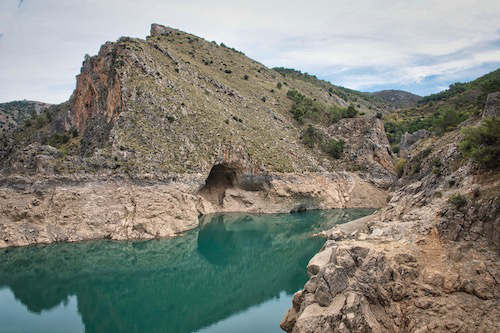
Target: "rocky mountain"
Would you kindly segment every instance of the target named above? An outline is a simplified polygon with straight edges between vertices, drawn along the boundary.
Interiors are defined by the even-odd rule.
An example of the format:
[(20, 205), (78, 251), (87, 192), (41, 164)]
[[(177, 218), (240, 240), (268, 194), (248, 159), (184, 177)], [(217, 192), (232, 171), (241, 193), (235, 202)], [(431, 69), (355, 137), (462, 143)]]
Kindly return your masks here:
[(371, 95), (375, 96), (379, 99), (392, 106), (396, 108), (407, 108), (411, 107), (416, 106), (418, 102), (422, 99), (422, 97), (405, 91), (399, 90), (383, 90), (375, 92), (371, 93)]
[[(68, 102), (52, 107), (31, 119), (31, 126), (24, 126), (1, 138), (0, 162), (4, 206), (0, 231), (0, 246), (96, 238), (130, 239), (171, 236), (196, 226), (198, 214), (221, 211), (271, 212), (334, 207), (379, 207), (385, 203), (385, 190), (395, 179), (392, 157), (381, 120), (374, 116), (377, 106), (368, 99), (358, 104), (357, 94), (284, 72), (267, 68), (238, 51), (165, 26), (152, 24), (151, 35), (144, 39), (122, 37), (118, 41), (105, 43), (96, 56), (85, 58), (74, 92)], [(372, 113), (362, 112), (372, 107)]]
[(21, 101), (16, 101), (5, 103), (0, 103), (0, 135), (5, 131), (12, 130), (25, 123), (23, 122), (35, 116), (38, 115), (44, 110), (50, 107), (52, 105), (46, 103), (34, 101), (23, 100)]
[(498, 298), (500, 294), (499, 278), (500, 220), (499, 192), (500, 186), (500, 121), (498, 117), (498, 94), (500, 83), (497, 70), (469, 84), (459, 93), (443, 92), (448, 96), (423, 102), (419, 108), (427, 113), (436, 110), (426, 136), (417, 136), (408, 148), (404, 159), (399, 159), (396, 164), (400, 178), (394, 185), (387, 206), (372, 215), (337, 227), (321, 234), (328, 238), (323, 248), (308, 264), (310, 278), (302, 290), (295, 294), (292, 304), (280, 326), (288, 332), (317, 332), (322, 331), (365, 332), (496, 332), (500, 330)]

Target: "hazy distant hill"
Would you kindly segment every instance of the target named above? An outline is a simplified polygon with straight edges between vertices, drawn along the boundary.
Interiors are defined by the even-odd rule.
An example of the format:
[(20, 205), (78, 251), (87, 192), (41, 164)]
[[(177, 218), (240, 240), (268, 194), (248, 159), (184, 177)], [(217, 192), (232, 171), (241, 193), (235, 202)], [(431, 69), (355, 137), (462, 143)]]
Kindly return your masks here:
[(377, 97), (386, 103), (398, 108), (406, 108), (410, 107), (415, 106), (422, 97), (405, 91), (399, 90), (383, 90), (381, 91), (373, 92), (372, 95)]

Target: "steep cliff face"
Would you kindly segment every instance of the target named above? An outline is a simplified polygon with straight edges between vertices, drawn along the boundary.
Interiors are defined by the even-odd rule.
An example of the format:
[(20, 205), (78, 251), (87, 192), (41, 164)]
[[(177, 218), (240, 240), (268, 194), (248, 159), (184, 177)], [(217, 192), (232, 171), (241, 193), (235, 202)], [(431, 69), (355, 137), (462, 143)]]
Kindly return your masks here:
[(122, 50), (111, 43), (106, 43), (101, 48), (98, 55), (93, 57), (86, 56), (80, 73), (77, 77), (76, 88), (71, 98), (71, 110), (70, 117), (71, 123), (81, 134), (83, 138), (82, 143), (81, 150), (84, 155), (90, 153), (96, 148), (100, 148), (108, 144), (110, 131), (124, 107), (121, 89), (121, 84), (119, 74), (116, 69), (119, 66), (117, 60)]

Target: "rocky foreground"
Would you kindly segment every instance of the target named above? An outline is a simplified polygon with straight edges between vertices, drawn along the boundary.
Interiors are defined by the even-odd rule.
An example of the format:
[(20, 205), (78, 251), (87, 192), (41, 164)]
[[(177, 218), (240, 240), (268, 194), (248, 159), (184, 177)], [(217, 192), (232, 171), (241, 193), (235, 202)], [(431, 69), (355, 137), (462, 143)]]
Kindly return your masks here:
[[(498, 198), (500, 185), (499, 174), (493, 171), (484, 173), (474, 168), (470, 163), (457, 167), (461, 157), (457, 149), (458, 133), (450, 133), (429, 149), (422, 150), (430, 141), (420, 143), (420, 150), (415, 148), (412, 162), (421, 161), (420, 175), (402, 178), (387, 206), (375, 214), (337, 227), (322, 234), (328, 239), (323, 248), (310, 262), (307, 268), (310, 278), (302, 290), (294, 294), (293, 305), (281, 322), (281, 327), (288, 332), (500, 332), (500, 260), (500, 219)], [(440, 172), (430, 172), (438, 160), (441, 166)]]

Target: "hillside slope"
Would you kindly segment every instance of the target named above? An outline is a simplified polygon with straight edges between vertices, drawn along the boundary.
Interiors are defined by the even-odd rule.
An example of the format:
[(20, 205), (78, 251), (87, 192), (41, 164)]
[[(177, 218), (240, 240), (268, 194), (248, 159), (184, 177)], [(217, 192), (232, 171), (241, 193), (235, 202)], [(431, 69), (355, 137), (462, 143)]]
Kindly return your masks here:
[[(118, 41), (105, 43), (96, 56), (85, 58), (74, 92), (69, 101), (49, 108), (30, 119), (30, 124), (11, 131), (0, 138), (1, 200), (6, 209), (0, 212), (0, 246), (24, 245), (41, 242), (70, 241), (98, 238), (126, 239), (174, 236), (197, 226), (199, 214), (236, 211), (261, 213), (348, 207), (379, 207), (385, 204), (386, 190), (395, 179), (392, 158), (382, 121), (372, 114), (362, 113), (355, 103), (356, 93), (342, 94), (343, 90), (324, 86), (317, 80), (302, 80), (265, 67), (235, 50), (168, 27), (152, 24), (151, 35), (144, 39), (122, 37)], [(371, 102), (368, 98), (363, 103), (368, 110)]]
[(16, 101), (5, 103), (0, 103), (0, 135), (5, 131), (16, 129), (19, 125), (23, 125), (24, 121), (36, 115), (38, 115), (44, 110), (51, 106), (51, 104), (41, 102), (33, 101), (24, 100), (20, 101)]
[(370, 216), (342, 225), (323, 233), (328, 239), (323, 248), (308, 264), (310, 279), (301, 291), (294, 295), (293, 303), (280, 325), (287, 332), (349, 331), (362, 332), (498, 332), (500, 328), (498, 299), (500, 295), (500, 250), (500, 127), (499, 110), (500, 83), (498, 70), (462, 86), (461, 92), (454, 92), (452, 88), (440, 94), (438, 98), (424, 98), (419, 108), (394, 114), (401, 122), (419, 120), (418, 115), (432, 119), (427, 135), (409, 146), (406, 157), (397, 162), (400, 178), (394, 186), (387, 206)]
[[(360, 169), (356, 157), (347, 154), (339, 161), (332, 161), (328, 154), (303, 144), (302, 136), (308, 125), (296, 123), (290, 112), (295, 101), (286, 96), (290, 90), (299, 91), (317, 104), (341, 109), (356, 102), (355, 94), (346, 95), (308, 81), (280, 74), (246, 57), (240, 52), (167, 27), (153, 24), (150, 36), (145, 40), (124, 37), (116, 42), (103, 45), (97, 56), (86, 58), (77, 81), (77, 86), (69, 102), (47, 112), (52, 120), (34, 129), (25, 129), (15, 134), (14, 146), (6, 152), (11, 161), (3, 166), (4, 172), (23, 172), (13, 166), (17, 157), (12, 158), (12, 153), (32, 143), (50, 144), (63, 152), (65, 158), (59, 162), (59, 173), (80, 171), (94, 172), (96, 168), (131, 173), (182, 173), (201, 172), (207, 174), (219, 157), (235, 152), (243, 154), (248, 162), (247, 169), (283, 172), (292, 172)], [(358, 108), (358, 117), (365, 119), (359, 124), (369, 129), (376, 120), (368, 114), (361, 115)], [(390, 160), (383, 142), (375, 143), (380, 149), (377, 159)], [(332, 137), (327, 130), (332, 123), (315, 123), (327, 138)], [(351, 140), (351, 150), (369, 143)], [(55, 132), (67, 138), (52, 138)], [(381, 169), (377, 162), (370, 166)]]

